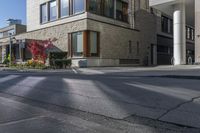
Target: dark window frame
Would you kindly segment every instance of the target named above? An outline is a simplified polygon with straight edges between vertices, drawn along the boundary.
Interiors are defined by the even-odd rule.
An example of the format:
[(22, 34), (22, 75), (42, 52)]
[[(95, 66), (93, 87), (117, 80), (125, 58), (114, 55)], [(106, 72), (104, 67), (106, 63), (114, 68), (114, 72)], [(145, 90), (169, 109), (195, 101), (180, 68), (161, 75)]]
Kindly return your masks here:
[[(116, 0), (116, 5), (117, 7), (117, 2), (120, 2), (122, 7), (121, 8), (121, 12), (119, 9), (118, 11), (116, 7), (116, 9), (115, 13), (116, 11), (116, 19), (120, 21), (128, 22), (128, 3), (121, 0)], [(119, 15), (121, 15), (121, 19), (120, 16)]]
[(105, 0), (100, 0), (100, 5), (99, 3), (100, 7), (100, 12), (98, 13), (92, 12), (89, 10), (90, 4), (90, 0), (87, 0), (87, 7), (86, 11), (92, 13), (105, 17), (115, 19), (115, 7), (114, 9), (115, 5), (115, 2), (112, 0), (113, 4), (111, 5), (113, 6), (112, 13), (111, 12), (112, 15), (108, 16), (110, 15), (106, 15), (105, 10), (106, 12), (105, 7), (105, 3), (106, 5)]
[[(48, 14), (47, 12), (48, 16), (48, 21), (54, 21), (58, 19), (58, 4), (57, 0), (52, 0), (48, 2)], [(50, 15), (51, 13), (50, 12), (51, 6), (50, 8), (51, 3), (54, 3), (52, 2), (56, 2), (56, 18), (52, 19), (49, 17), (51, 17)]]
[[(115, 5), (115, 4), (114, 0), (109, 0), (113, 2), (112, 5), (113, 7), (112, 8), (108, 8), (109, 10), (110, 12), (111, 10), (111, 14), (107, 15), (109, 14), (106, 14), (106, 10), (105, 7), (106, 9), (106, 4), (105, 0), (103, 0), (103, 14), (105, 17), (114, 18), (115, 10), (114, 11), (115, 7), (114, 9)], [(108, 5), (108, 7), (109, 7), (109, 6)], [(108, 10), (107, 9), (107, 11), (108, 11)]]
[(195, 32), (194, 34), (195, 31), (194, 28), (190, 27), (191, 26), (186, 26), (186, 39), (189, 40), (194, 41), (195, 36)]
[[(86, 30), (82, 31), (74, 32), (68, 34), (68, 41), (69, 39), (68, 43), (69, 53), (69, 57), (73, 58), (77, 58), (92, 57), (99, 57), (100, 55), (100, 33), (96, 31)], [(78, 32), (82, 32), (83, 38), (83, 52), (82, 56), (74, 56), (73, 41), (73, 34), (78, 33)], [(90, 50), (90, 45), (91, 47), (90, 40), (90, 32), (96, 32), (97, 34), (97, 51), (96, 55), (95, 53), (91, 53)]]
[[(48, 15), (49, 17), (48, 12), (48, 3), (44, 3), (40, 5), (40, 23), (42, 24), (48, 22), (48, 17), (49, 19)], [(45, 4), (46, 8), (46, 18), (47, 16), (46, 21), (43, 21), (43, 11), (42, 13), (43, 9), (42, 11), (43, 8), (42, 8)]]
[[(82, 31), (77, 32), (71, 33), (71, 38), (72, 44), (71, 42), (72, 52), (71, 51), (72, 55), (72, 56), (77, 58), (78, 57), (83, 57), (84, 55), (84, 32)], [(73, 43), (74, 37), (73, 39), (74, 35), (80, 35), (81, 33), (82, 37), (82, 40), (83, 38), (82, 43), (82, 47), (81, 45), (82, 49), (82, 50), (83, 51), (78, 53), (77, 50), (75, 55), (74, 47), (74, 41)], [(76, 45), (78, 46), (77, 43)]]
[[(89, 9), (93, 6), (90, 5), (91, 1), (92, 0), (87, 0), (87, 11), (91, 12), (89, 13), (99, 14), (97, 15), (102, 15), (103, 14), (102, 11), (102, 0), (95, 0), (96, 2), (96, 4), (97, 8), (95, 12), (95, 10), (91, 10)], [(97, 3), (97, 1), (98, 1), (98, 2)], [(98, 8), (98, 6), (99, 6), (99, 7)], [(98, 10), (99, 10), (99, 11), (98, 12)]]
[(173, 20), (170, 18), (163, 15), (161, 17), (161, 31), (168, 34), (173, 34)]
[[(75, 15), (80, 14), (84, 12), (85, 12), (86, 8), (85, 10), (85, 2), (86, 4), (85, 0), (82, 0), (83, 2), (83, 10), (78, 12), (75, 12), (74, 5), (75, 7), (74, 1), (76, 0), (71, 0), (70, 6), (71, 8), (71, 15)], [(79, 1), (80, 1), (80, 0), (79, 0)]]
[(70, 9), (71, 11), (71, 5), (70, 7), (71, 3), (71, 0), (68, 0), (68, 14), (66, 15), (61, 15), (62, 10), (61, 5), (62, 4), (61, 0), (59, 0), (58, 7), (59, 11), (58, 9), (59, 17), (57, 18), (62, 18), (69, 17), (71, 14)]
[[(88, 53), (89, 57), (99, 57), (100, 55), (100, 51), (99, 53), (100, 48), (99, 50), (100, 44), (100, 33), (96, 31), (90, 31), (92, 30), (88, 31), (87, 30), (88, 36)], [(96, 39), (97, 43), (97, 46), (96, 47), (97, 53), (91, 53), (90, 49), (91, 47), (91, 45), (90, 40), (91, 42), (90, 37), (91, 32), (95, 32), (97, 35), (97, 39), (96, 37), (97, 41)]]
[[(87, 4), (86, 5), (86, 0), (82, 0), (84, 1), (83, 5), (84, 3), (83, 7), (84, 7), (83, 11), (75, 13), (74, 15), (73, 11), (74, 13), (73, 8), (74, 5), (73, 0), (69, 0), (69, 15), (65, 16), (61, 16), (61, 1), (59, 0), (51, 0), (49, 1), (48, 1), (44, 3), (40, 4), (40, 24), (45, 24), (51, 22), (52, 22), (65, 18), (75, 16), (83, 13), (86, 12), (86, 8)], [(56, 19), (50, 20), (50, 3), (53, 2), (56, 1)], [(43, 5), (46, 5), (47, 11), (47, 20), (44, 22), (42, 22), (42, 10), (41, 10)]]
[[(83, 0), (83, 11), (77, 12), (74, 11), (74, 0), (70, 0), (68, 1), (69, 7), (68, 11), (69, 11), (68, 15), (61, 15), (61, 0), (51, 0), (49, 1), (44, 3), (40, 5), (40, 24), (44, 24), (50, 22), (62, 19), (63, 18), (69, 17), (84, 13), (85, 12), (90, 12), (89, 8), (89, 0)], [(120, 20), (121, 19), (116, 19), (115, 12), (116, 14), (115, 6), (115, 2), (113, 0), (109, 0), (112, 2), (112, 6), (106, 6), (111, 10), (110, 15), (106, 15), (106, 11), (105, 4), (106, 4), (105, 0), (98, 0), (101, 1), (100, 4), (99, 11), (95, 13), (96, 12), (91, 12), (92, 13), (106, 17), (118, 20), (124, 22), (128, 23), (128, 8), (129, 4), (127, 2), (123, 1), (121, 1), (123, 4), (122, 10), (123, 14), (123, 18)], [(56, 19), (50, 19), (50, 3), (56, 1)], [(44, 23), (42, 20), (42, 10), (41, 10), (43, 5), (46, 5), (47, 11), (47, 19)], [(109, 8), (110, 7), (112, 8)], [(127, 11), (124, 11), (125, 10)]]

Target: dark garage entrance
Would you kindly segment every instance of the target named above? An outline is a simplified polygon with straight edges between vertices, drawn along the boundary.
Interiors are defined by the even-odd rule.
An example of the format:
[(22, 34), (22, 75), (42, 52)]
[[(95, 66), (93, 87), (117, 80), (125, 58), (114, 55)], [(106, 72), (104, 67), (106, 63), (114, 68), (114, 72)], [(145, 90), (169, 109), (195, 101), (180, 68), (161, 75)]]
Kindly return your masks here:
[(170, 65), (171, 63), (171, 62), (173, 55), (173, 38), (166, 37), (164, 36), (158, 35), (157, 38), (157, 61), (158, 65)]

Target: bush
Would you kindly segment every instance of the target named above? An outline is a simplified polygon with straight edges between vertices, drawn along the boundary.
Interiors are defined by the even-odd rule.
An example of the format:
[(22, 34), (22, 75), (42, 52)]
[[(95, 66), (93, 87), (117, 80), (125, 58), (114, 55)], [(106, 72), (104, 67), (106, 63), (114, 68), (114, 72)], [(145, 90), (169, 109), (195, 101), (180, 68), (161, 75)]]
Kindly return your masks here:
[(66, 68), (67, 66), (71, 66), (71, 59), (57, 59), (52, 62), (54, 62), (54, 66), (57, 68)]
[(66, 68), (66, 67), (71, 65), (71, 61), (72, 60), (68, 59), (67, 58), (68, 53), (66, 52), (52, 52), (49, 54), (50, 66), (52, 66), (58, 68)]
[(47, 51), (52, 48), (53, 48), (53, 42), (57, 40), (58, 39), (53, 38), (55, 39), (50, 39), (42, 41), (32, 41), (29, 45), (28, 43), (27, 47), (30, 51), (32, 55), (34, 60), (41, 60), (45, 63), (48, 56)]
[(60, 59), (67, 58), (68, 53), (66, 52), (50, 52), (49, 57), (51, 59)]
[(6, 58), (5, 58), (3, 62), (3, 64), (7, 64), (5, 65), (9, 64), (10, 60)]
[(8, 65), (10, 62), (10, 53), (8, 56), (4, 58), (3, 64), (4, 64)]

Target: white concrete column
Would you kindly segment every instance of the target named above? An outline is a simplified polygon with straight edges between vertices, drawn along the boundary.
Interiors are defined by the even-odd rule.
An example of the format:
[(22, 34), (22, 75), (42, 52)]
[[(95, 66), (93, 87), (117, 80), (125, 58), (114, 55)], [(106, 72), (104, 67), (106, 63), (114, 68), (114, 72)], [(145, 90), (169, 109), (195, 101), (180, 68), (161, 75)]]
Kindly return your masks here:
[(185, 3), (183, 2), (181, 2), (174, 5), (174, 7), (173, 20), (175, 21), (173, 22), (174, 28), (174, 65), (181, 65), (186, 64), (186, 35), (185, 37), (186, 33), (185, 34), (186, 26), (186, 22), (185, 7)]
[(200, 7), (199, 9), (200, 4), (200, 0), (195, 0), (195, 63), (200, 64)]
[[(4, 46), (2, 46), (2, 61), (4, 61), (4, 60), (6, 57), (6, 47)], [(4, 62), (2, 62), (2, 63), (3, 63)]]

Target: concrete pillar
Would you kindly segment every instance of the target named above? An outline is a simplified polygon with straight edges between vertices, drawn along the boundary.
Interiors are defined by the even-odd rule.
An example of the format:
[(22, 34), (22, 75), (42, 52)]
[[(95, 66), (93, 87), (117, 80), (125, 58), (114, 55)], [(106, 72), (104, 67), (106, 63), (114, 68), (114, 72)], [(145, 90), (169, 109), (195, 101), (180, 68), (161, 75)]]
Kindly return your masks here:
[(199, 6), (200, 4), (200, 0), (195, 0), (195, 63), (199, 64), (200, 62), (200, 10)]
[(2, 46), (2, 60), (3, 62), (6, 57), (6, 46)]
[(174, 7), (173, 20), (175, 21), (173, 22), (174, 28), (174, 65), (181, 65), (186, 64), (186, 38), (185, 34), (187, 33), (185, 33), (186, 27), (186, 20), (185, 7), (185, 3), (183, 2), (181, 2), (174, 5)]

